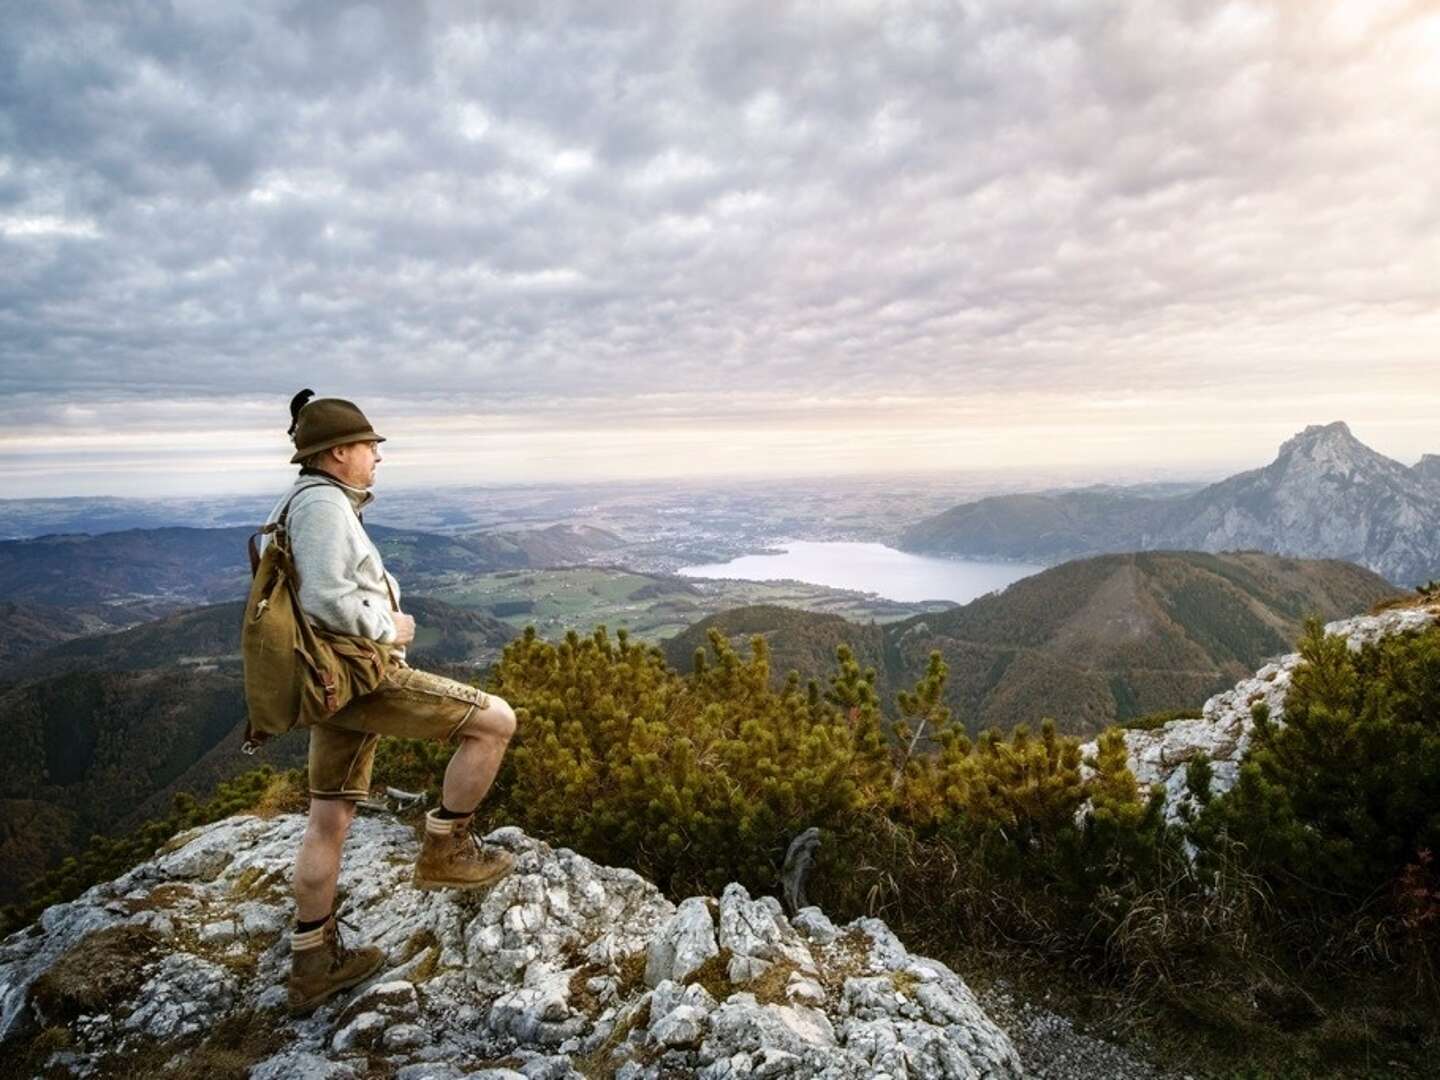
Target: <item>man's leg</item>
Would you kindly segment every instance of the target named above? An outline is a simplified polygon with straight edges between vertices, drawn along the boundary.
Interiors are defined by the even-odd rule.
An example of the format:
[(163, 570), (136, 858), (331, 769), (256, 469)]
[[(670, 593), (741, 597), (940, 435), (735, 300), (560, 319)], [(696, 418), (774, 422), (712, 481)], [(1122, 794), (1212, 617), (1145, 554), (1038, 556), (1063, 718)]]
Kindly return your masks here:
[[(503, 851), (485, 853), (470, 831), (472, 815), (490, 789), (517, 724), (514, 710), (502, 699), (455, 680), (404, 666), (387, 675), (384, 686), (350, 703), (323, 726), (312, 730), (311, 794), (363, 798), (368, 788), (374, 746), (368, 742), (362, 750), (348, 751), (345, 736), (370, 739), (379, 735), (452, 740), (458, 744), (442, 783), (441, 806), (428, 812), (414, 882), (421, 889), (478, 887), (498, 880), (513, 869), (513, 856)], [(333, 752), (318, 753), (316, 737), (324, 730)]]
[(332, 913), (344, 842), (355, 813), (355, 803), (348, 799), (311, 798), (307, 826), (296, 860), (293, 877), (297, 925), (291, 936), (291, 970), (288, 985), (288, 1003), (292, 1015), (305, 1015), (338, 993), (364, 981), (380, 969), (386, 957), (382, 950), (373, 946), (350, 949), (344, 948)]
[(473, 814), (490, 788), (515, 728), (515, 714), (506, 701), (490, 695), (482, 695), (471, 704), (463, 723), (454, 733), (460, 743), (448, 766), (442, 787), (441, 806), (426, 814), (424, 840), (413, 880), (419, 889), (472, 888), (488, 885), (512, 872), (515, 857), (504, 851), (484, 851), (470, 830)]
[(448, 812), (467, 815), (475, 810), (488, 792), (499, 769), (507, 747), (516, 727), (515, 713), (507, 702), (493, 695), (486, 695), (489, 704), (484, 708), (476, 708), (457, 733), (459, 744), (447, 767), (442, 786), (442, 805)]
[(297, 923), (309, 923), (323, 920), (332, 912), (344, 843), (355, 814), (355, 805), (350, 799), (329, 799), (311, 798), (307, 826), (297, 855), (293, 877)]

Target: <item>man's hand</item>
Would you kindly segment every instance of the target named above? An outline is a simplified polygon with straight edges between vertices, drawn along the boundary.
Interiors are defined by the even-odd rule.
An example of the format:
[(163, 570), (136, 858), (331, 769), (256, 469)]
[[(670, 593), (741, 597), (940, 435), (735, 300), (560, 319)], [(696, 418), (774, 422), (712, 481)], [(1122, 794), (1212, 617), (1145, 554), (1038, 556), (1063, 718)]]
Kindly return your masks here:
[(396, 634), (393, 644), (405, 647), (414, 641), (416, 629), (415, 619), (410, 615), (400, 612), (392, 612), (392, 618), (395, 626)]

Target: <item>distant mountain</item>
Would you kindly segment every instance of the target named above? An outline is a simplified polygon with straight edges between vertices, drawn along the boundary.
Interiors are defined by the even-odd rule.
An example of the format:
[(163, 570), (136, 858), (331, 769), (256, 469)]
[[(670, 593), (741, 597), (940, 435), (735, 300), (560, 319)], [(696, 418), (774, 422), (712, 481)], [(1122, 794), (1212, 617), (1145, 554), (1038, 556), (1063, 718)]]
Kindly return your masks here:
[(75, 534), (53, 535), (26, 540), (0, 542), (0, 598), (70, 607), (131, 600), (146, 600), (183, 606), (242, 595), (249, 568), (245, 551), (249, 528), (202, 529), (165, 528), (149, 530), (127, 530), (96, 535)]
[[(70, 534), (0, 542), (0, 600), (23, 605), (25, 627), (0, 649), (0, 659), (17, 656), (55, 640), (127, 626), (199, 605), (243, 597), (248, 589), (249, 571), (246, 548), (252, 527), (212, 529), (172, 528), (120, 531), (96, 535)], [(375, 526), (368, 529), (405, 591), (404, 603), (428, 586), (454, 581), (455, 576), (516, 568), (545, 567), (585, 561), (623, 544), (615, 535), (593, 527), (557, 525), (546, 528), (502, 533), (480, 533), (455, 537)]]
[(162, 498), (88, 496), (80, 497), (21, 499), (0, 499), (0, 538), (13, 539), (36, 537), (49, 534), (96, 534), (115, 531), (156, 529), (183, 523), (192, 527), (216, 528), (262, 521), (275, 501), (275, 495), (262, 495)]
[(1412, 469), (1370, 449), (1354, 437), (1347, 425), (1340, 422), (1309, 427), (1283, 444), (1274, 463), (1175, 498), (1159, 499), (1112, 491), (1086, 489), (1049, 495), (1000, 496), (964, 504), (913, 526), (902, 535), (898, 546), (910, 551), (978, 557), (1054, 560), (1094, 553), (1163, 549), (1224, 550), (1255, 549), (1291, 556), (1336, 558), (1358, 563), (1400, 584), (1416, 584), (1440, 575), (1440, 459), (1430, 454)]
[[(204, 797), (220, 782), (258, 763), (238, 752), (245, 714), (239, 653), (240, 601), (179, 613), (123, 631), (62, 642), (32, 656), (10, 661), (0, 672), (0, 711), (8, 751), (0, 757), (0, 903), (12, 899), (23, 883), (78, 849), (93, 832), (115, 833), (166, 809), (172, 792), (183, 790)], [(417, 644), (410, 650), (411, 663), (465, 677), (494, 659), (515, 634), (512, 628), (486, 615), (418, 596), (404, 605), (418, 620)], [(268, 743), (259, 758), (282, 766), (303, 765), (307, 742), (302, 733)]]
[(892, 710), (895, 691), (911, 686), (922, 673), (930, 651), (939, 648), (951, 670), (946, 698), (971, 732), (1052, 717), (1069, 733), (1091, 734), (1110, 721), (1171, 709), (1197, 706), (1272, 655), (1289, 651), (1307, 614), (1329, 619), (1355, 614), (1398, 592), (1378, 575), (1352, 564), (1327, 560), (1294, 560), (1258, 553), (1147, 552), (1096, 557), (1062, 564), (959, 607), (877, 627), (791, 610), (750, 608), (728, 611), (699, 622), (664, 646), (669, 662), (688, 670), (692, 652), (713, 625), (739, 644), (758, 632), (766, 637), (772, 652), (772, 675), (779, 682), (790, 668), (821, 679), (834, 669), (834, 644), (847, 641), (866, 665), (874, 666), (886, 709)]
[(991, 497), (964, 504), (913, 525), (900, 536), (898, 548), (922, 553), (964, 555), (968, 557), (1053, 562), (1093, 553), (1146, 547), (1133, 538), (1150, 534), (1156, 510), (1169, 502), (1106, 488), (1086, 489), (1050, 494), (1023, 494)]

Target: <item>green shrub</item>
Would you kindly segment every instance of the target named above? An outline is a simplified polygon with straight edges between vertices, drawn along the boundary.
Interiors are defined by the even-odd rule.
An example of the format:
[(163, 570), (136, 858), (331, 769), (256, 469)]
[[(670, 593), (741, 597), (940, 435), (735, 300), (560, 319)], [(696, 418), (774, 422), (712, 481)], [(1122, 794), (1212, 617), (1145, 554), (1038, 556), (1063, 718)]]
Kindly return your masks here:
[(1152, 713), (1143, 716), (1135, 717), (1121, 721), (1118, 726), (1127, 730), (1156, 730), (1173, 721), (1183, 719), (1199, 719), (1203, 713), (1197, 709), (1176, 709)]
[(508, 812), (525, 829), (571, 846), (600, 861), (627, 863), (672, 891), (693, 887), (716, 889), (734, 879), (756, 888), (771, 888), (789, 840), (809, 825), (834, 826), (859, 808), (890, 799), (891, 765), (873, 689), (873, 672), (862, 673), (847, 650), (841, 649), (841, 668), (823, 694), (813, 684), (802, 691), (795, 676), (778, 691), (771, 687), (764, 638), (753, 639), (751, 657), (744, 661), (717, 630), (709, 636), (715, 662), (699, 662), (693, 675), (683, 678), (667, 667), (659, 649), (632, 643), (623, 629), (613, 641), (602, 626), (584, 640), (572, 631), (558, 645), (544, 641), (530, 628), (506, 649), (492, 685), (514, 705), (521, 720), (505, 777)]
[(1390, 888), (1421, 851), (1440, 849), (1440, 628), (1390, 637), (1352, 652), (1341, 637), (1325, 635), (1317, 620), (1310, 621), (1300, 644), (1301, 662), (1287, 697), (1283, 724), (1271, 722), (1264, 709), (1257, 710), (1253, 741), (1234, 788), (1205, 808), (1193, 832), (1202, 849), (1224, 836), (1245, 845), (1251, 863), (1290, 903), (1353, 911)]

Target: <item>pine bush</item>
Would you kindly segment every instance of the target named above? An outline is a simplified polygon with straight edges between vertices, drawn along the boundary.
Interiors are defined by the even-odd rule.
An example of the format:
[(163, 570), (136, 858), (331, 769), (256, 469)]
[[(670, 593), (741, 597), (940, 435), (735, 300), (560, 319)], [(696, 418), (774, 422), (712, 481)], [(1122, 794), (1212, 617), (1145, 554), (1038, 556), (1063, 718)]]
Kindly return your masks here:
[(771, 888), (790, 839), (809, 825), (833, 826), (858, 808), (889, 796), (889, 759), (873, 689), (873, 672), (861, 672), (848, 650), (841, 650), (841, 666), (824, 694), (791, 678), (779, 692), (770, 686), (767, 644), (757, 635), (745, 660), (717, 630), (711, 633), (712, 662), (700, 662), (688, 678), (669, 670), (659, 649), (632, 643), (623, 630), (612, 640), (603, 626), (584, 639), (572, 631), (558, 645), (545, 642), (531, 628), (505, 649), (493, 686), (517, 707), (521, 728), (508, 762), (506, 801), (511, 818), (530, 831), (562, 842), (600, 861), (628, 864), (674, 891), (693, 886), (716, 890), (733, 879), (757, 888)]
[(1327, 636), (1317, 620), (1311, 620), (1299, 645), (1302, 658), (1287, 698), (1283, 723), (1272, 722), (1263, 710), (1257, 712), (1252, 746), (1233, 789), (1205, 807), (1193, 835), (1203, 848), (1223, 835), (1244, 844), (1255, 867), (1296, 903), (1332, 902), (1332, 906), (1354, 908), (1393, 884), (1420, 851), (1440, 849), (1440, 628), (1388, 637), (1353, 652), (1342, 637)]

